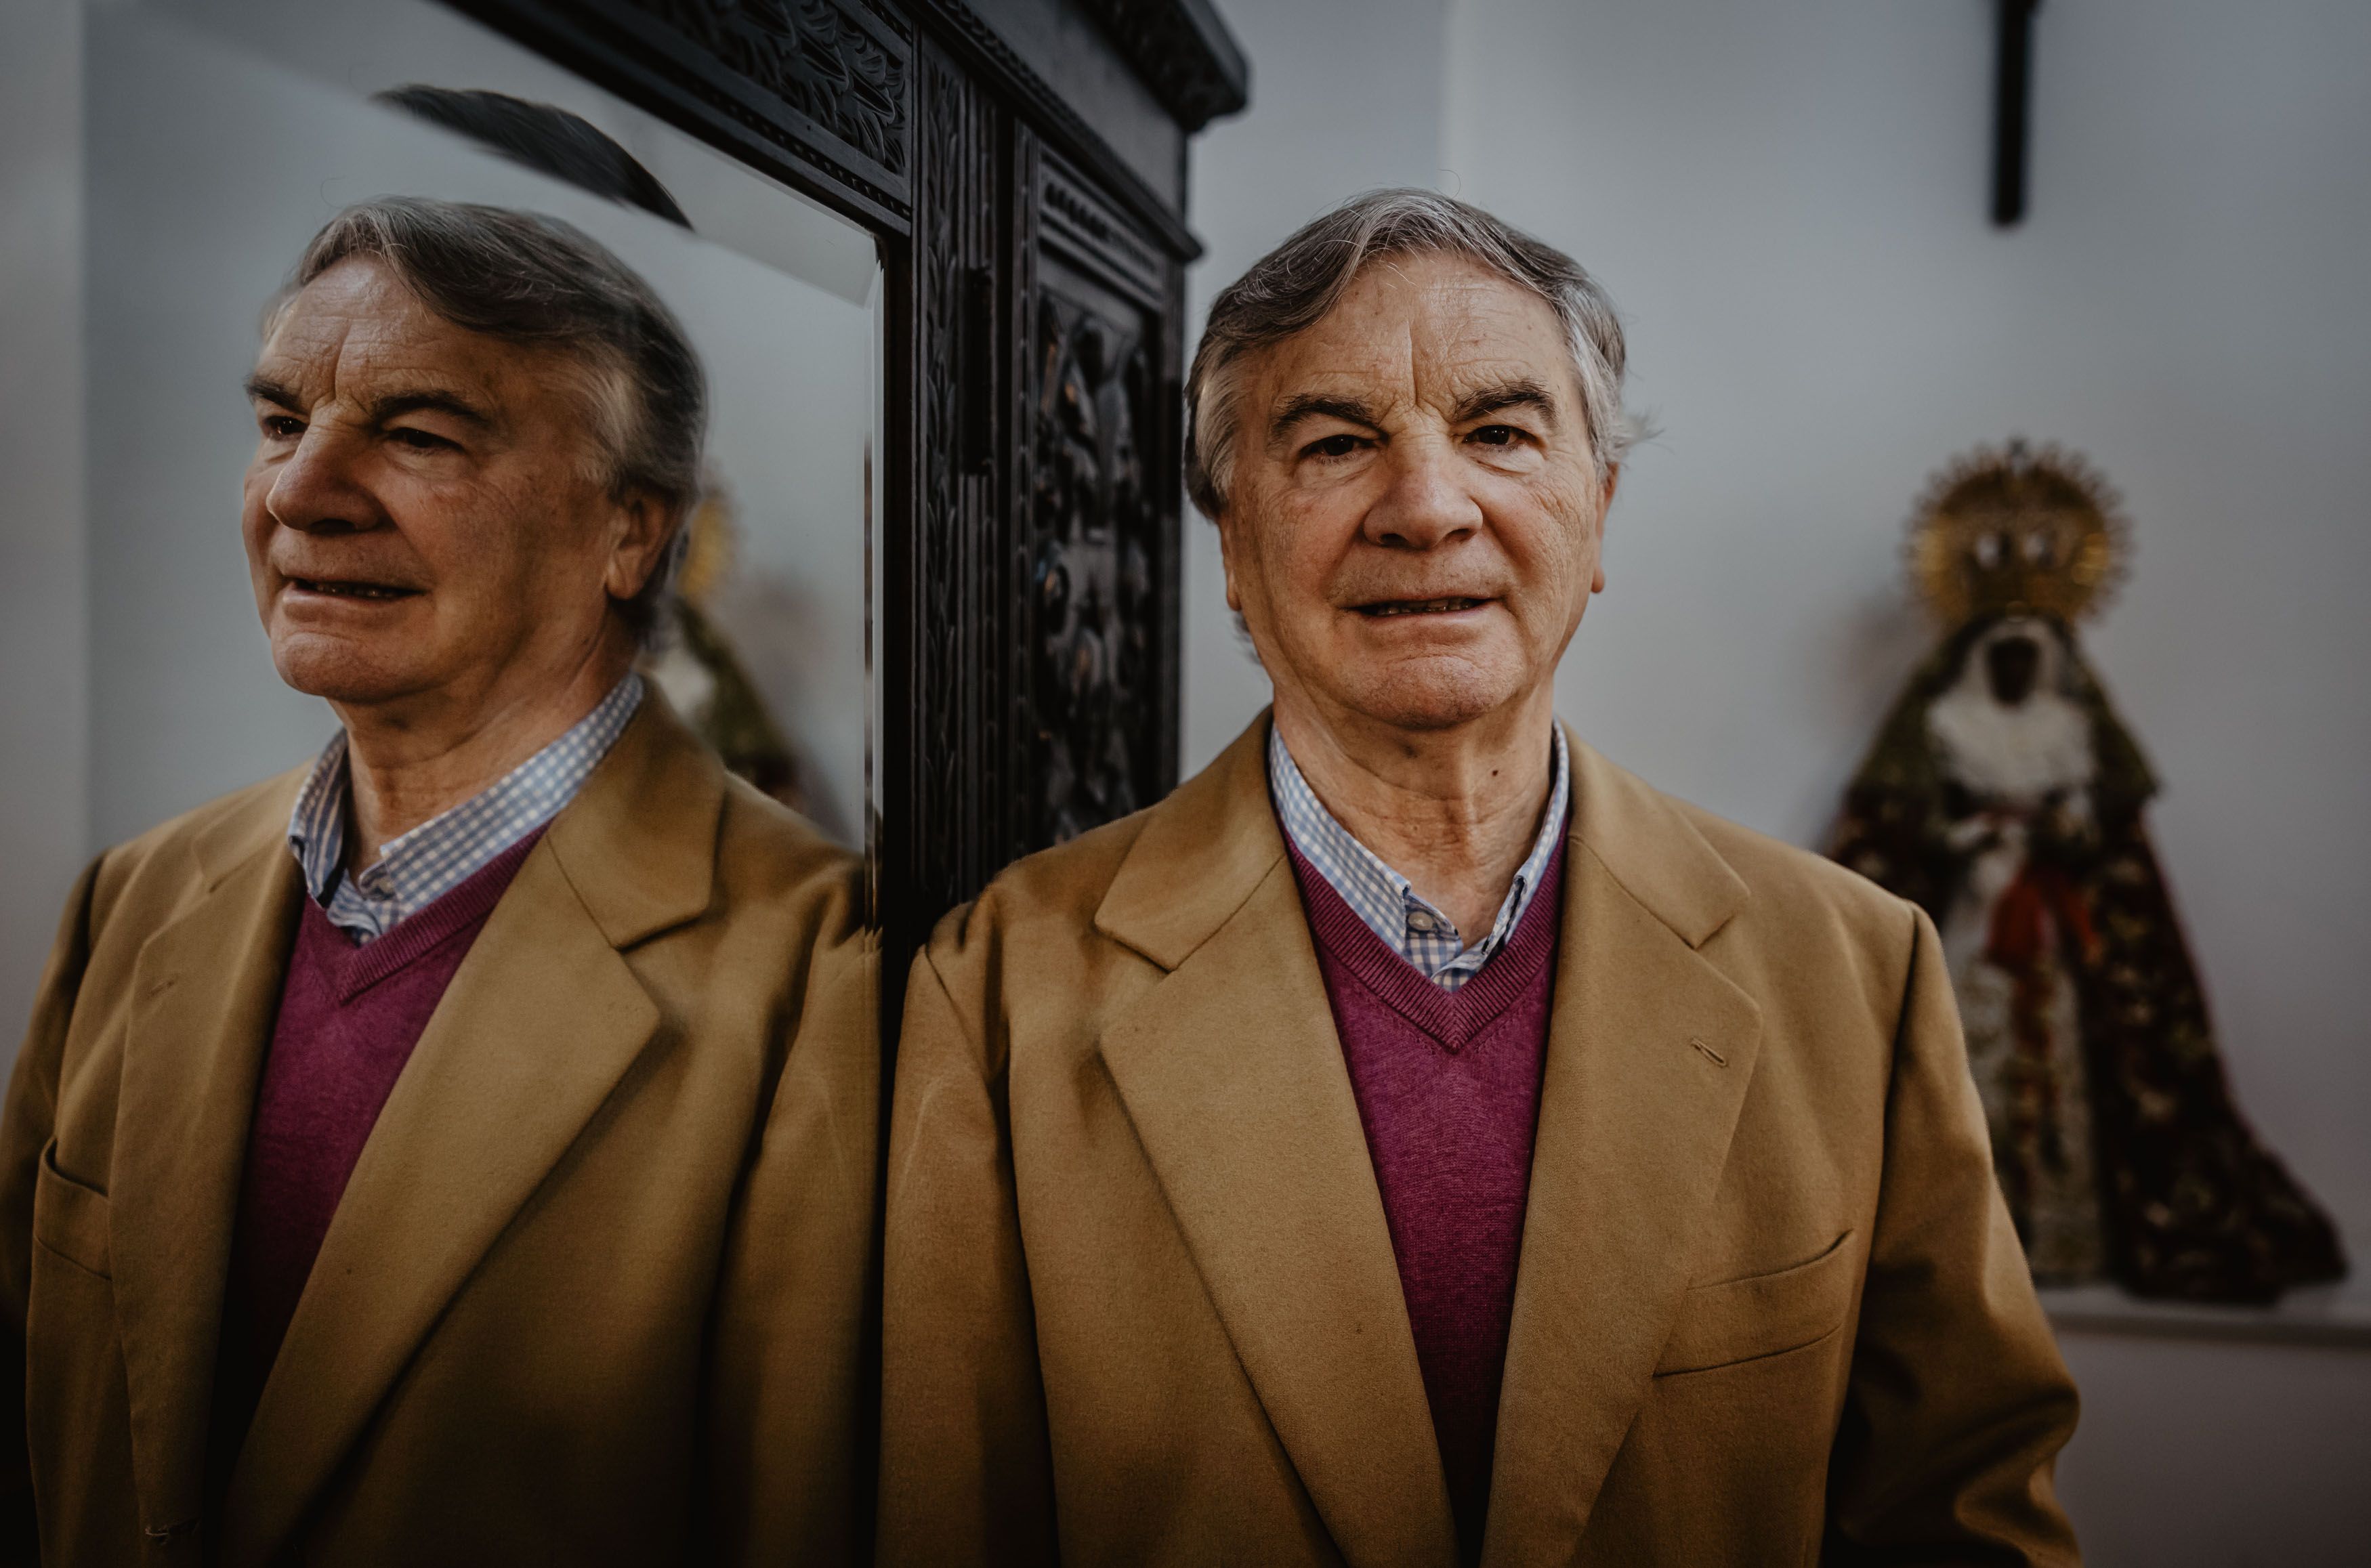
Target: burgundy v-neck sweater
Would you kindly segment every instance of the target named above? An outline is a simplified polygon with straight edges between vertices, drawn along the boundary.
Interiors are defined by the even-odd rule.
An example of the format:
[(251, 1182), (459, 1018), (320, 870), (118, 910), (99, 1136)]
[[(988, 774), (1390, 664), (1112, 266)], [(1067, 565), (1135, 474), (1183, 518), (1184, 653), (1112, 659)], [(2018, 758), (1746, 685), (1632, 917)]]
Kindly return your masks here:
[(1498, 1412), (1525, 1210), (1552, 1001), (1565, 848), (1560, 841), (1521, 920), (1504, 947), (1458, 990), (1443, 990), (1381, 940), (1296, 848), (1291, 853), (1384, 1207), (1465, 1562), (1478, 1562), (1488, 1500)]
[(386, 1101), (460, 963), (541, 833), (540, 828), (367, 946), (357, 946), (310, 897), (304, 902), (250, 1128), (225, 1307), (226, 1394), (233, 1404), (258, 1395), (283, 1341), (342, 1193)]

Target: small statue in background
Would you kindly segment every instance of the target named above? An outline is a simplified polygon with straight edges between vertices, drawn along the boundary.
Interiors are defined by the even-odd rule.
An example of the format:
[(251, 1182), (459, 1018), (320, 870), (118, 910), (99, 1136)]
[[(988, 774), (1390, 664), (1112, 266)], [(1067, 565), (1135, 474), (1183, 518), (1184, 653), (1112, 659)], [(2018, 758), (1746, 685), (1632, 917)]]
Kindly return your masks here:
[(2125, 532), (2112, 495), (2078, 458), (2013, 441), (2005, 451), (1982, 450), (1947, 470), (1919, 504), (1911, 528), (1912, 575), (1950, 631), (1913, 676), (1850, 787), (1831, 854), (1926, 909), (1941, 929), (2004, 1192), (2038, 1281), (2063, 1285), (2110, 1277), (2138, 1296), (2235, 1302), (2267, 1302), (2289, 1286), (2340, 1278), (2345, 1268), (2331, 1225), (2238, 1115), (2219, 1059), (2199, 981), (2142, 818), (2157, 780), (2081, 655), (2072, 627), (2101, 604), (2120, 571)]

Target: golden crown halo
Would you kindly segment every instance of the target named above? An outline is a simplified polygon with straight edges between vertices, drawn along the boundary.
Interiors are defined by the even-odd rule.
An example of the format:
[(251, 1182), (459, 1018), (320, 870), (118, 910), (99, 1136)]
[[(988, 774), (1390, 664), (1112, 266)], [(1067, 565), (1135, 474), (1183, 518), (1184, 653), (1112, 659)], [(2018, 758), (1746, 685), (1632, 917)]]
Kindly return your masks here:
[(2051, 444), (2036, 448), (2014, 438), (2003, 448), (1981, 447), (1953, 461), (1929, 483), (1910, 521), (1907, 557), (1914, 586), (1949, 626), (1955, 628), (1981, 614), (2020, 610), (2048, 613), (2070, 623), (2103, 606), (2126, 569), (2128, 527), (2115, 492), (2081, 457)]

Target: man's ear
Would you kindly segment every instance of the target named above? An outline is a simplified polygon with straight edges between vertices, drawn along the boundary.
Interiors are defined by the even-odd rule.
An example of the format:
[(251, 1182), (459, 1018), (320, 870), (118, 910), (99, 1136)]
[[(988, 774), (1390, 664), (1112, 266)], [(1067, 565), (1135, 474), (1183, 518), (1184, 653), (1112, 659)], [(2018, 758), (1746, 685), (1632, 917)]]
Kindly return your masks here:
[(1242, 610), (1241, 595), (1237, 587), (1232, 548), (1232, 509), (1229, 507), (1222, 510), (1213, 521), (1220, 543), (1222, 569), (1227, 606), (1240, 617)]
[(1621, 475), (1621, 465), (1608, 464), (1601, 492), (1598, 552), (1590, 591), (1592, 594), (1602, 593), (1608, 584), (1603, 558), (1603, 547), (1606, 524)]
[(611, 597), (621, 600), (630, 599), (642, 590), (665, 557), (666, 550), (685, 523), (685, 508), (661, 499), (648, 490), (636, 489), (617, 503), (611, 548), (603, 584)]

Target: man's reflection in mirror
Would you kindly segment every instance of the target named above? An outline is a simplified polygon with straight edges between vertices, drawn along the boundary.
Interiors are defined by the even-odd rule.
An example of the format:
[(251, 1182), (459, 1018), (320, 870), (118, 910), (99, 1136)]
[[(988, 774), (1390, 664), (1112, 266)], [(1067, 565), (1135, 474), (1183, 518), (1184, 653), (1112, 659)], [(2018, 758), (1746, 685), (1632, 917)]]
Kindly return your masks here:
[[(683, 560), (664, 622), (650, 640), (641, 666), (730, 769), (781, 802), (805, 814), (812, 811), (810, 770), (761, 692), (714, 603), (733, 573), (738, 532), (730, 481), (711, 465), (684, 528)], [(412, 85), (378, 94), (376, 99), (477, 143), (528, 168), (690, 230), (693, 225), (664, 184), (619, 144), (578, 115), (552, 105), (489, 91)]]
[(497, 208), (391, 197), (346, 210), (314, 238), (269, 317), (249, 386), (257, 431), (241, 518), (256, 602), (281, 678), (330, 705), (340, 728), (314, 763), (201, 808), (99, 858), (73, 894), (0, 1129), (2, 1364), (27, 1369), (14, 1496), (35, 1504), (47, 1561), (145, 1561), (161, 1541), (210, 1561), (641, 1562), (691, 1560), (839, 1562), (860, 1539), (860, 1359), (874, 1183), (877, 1037), (854, 858), (725, 771), (635, 667), (660, 628), (701, 484), (705, 376), (679, 325), (642, 278), (589, 236), (555, 219)]

